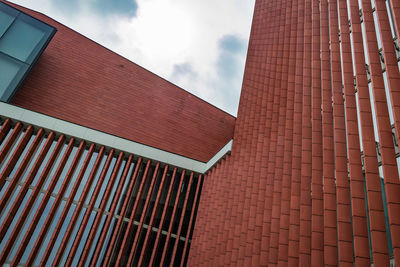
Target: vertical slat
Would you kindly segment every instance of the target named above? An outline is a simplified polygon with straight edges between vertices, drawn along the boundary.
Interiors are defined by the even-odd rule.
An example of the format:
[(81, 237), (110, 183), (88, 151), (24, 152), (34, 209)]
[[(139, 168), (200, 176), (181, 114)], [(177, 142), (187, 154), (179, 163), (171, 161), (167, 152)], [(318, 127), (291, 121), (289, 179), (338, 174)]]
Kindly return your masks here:
[[(222, 187), (223, 193), (221, 193), (220, 202), (220, 207), (219, 228), (217, 231), (217, 237), (218, 243), (216, 247), (215, 251), (217, 258), (216, 264), (221, 265), (225, 265), (226, 252), (225, 248), (226, 248), (228, 241), (228, 235), (225, 234), (228, 229), (229, 208), (229, 205), (231, 204), (230, 200), (229, 202), (232, 179), (226, 179), (231, 171), (230, 154), (228, 154), (221, 160), (225, 162), (224, 166), (221, 180), (223, 183)], [(259, 233), (256, 239), (255, 237), (253, 246), (259, 250), (261, 246), (261, 237), (262, 221), (255, 219), (255, 232)], [(264, 201), (257, 201), (256, 212), (256, 218), (257, 218), (261, 218), (264, 210)], [(260, 183), (259, 190), (261, 195), (265, 195), (265, 179), (260, 178), (259, 183)], [(188, 234), (190, 230), (190, 226), (188, 223), (185, 235), (189, 239)], [(185, 255), (182, 251), (182, 257), (181, 264), (185, 259)], [(259, 260), (259, 253), (254, 260), (258, 262)], [(261, 160), (259, 161), (256, 160), (257, 164), (254, 165), (261, 165)], [(258, 154), (261, 159), (261, 153), (258, 153)], [(193, 197), (193, 204), (196, 200)], [(196, 178), (199, 182), (200, 177)], [(265, 103), (261, 106), (265, 106)], [(261, 178), (262, 176), (261, 172), (260, 174)]]
[(32, 136), (33, 128), (30, 124), (24, 134), (6, 165), (1, 174), (0, 175), (0, 188), (1, 188), (5, 185), (6, 180), (14, 167), (25, 147), (31, 136)]
[(139, 189), (132, 211), (128, 225), (128, 226), (124, 235), (120, 250), (119, 250), (117, 259), (116, 263), (116, 267), (117, 266), (123, 265), (122, 261), (123, 259), (122, 258), (126, 252), (129, 246), (128, 241), (129, 238), (133, 229), (134, 224), (134, 220), (140, 201), (141, 198), (144, 191), (145, 185), (147, 181), (147, 176), (151, 162), (152, 161), (148, 160), (146, 166), (141, 183)]
[[(181, 193), (182, 186), (185, 176), (185, 170), (183, 170), (182, 173), (178, 189), (176, 198), (174, 204), (170, 222), (167, 235), (166, 238), (165, 245), (163, 249), (162, 257), (160, 263), (160, 265), (164, 265), (165, 257), (166, 257), (166, 253), (168, 246), (171, 233), (174, 220), (175, 220), (175, 216), (179, 200)], [(161, 229), (158, 230), (161, 231)]]
[(26, 168), (30, 161), (33, 154), (37, 148), (41, 141), (44, 134), (44, 130), (41, 128), (37, 133), (35, 138), (33, 142), (29, 148), (22, 162), (18, 168), (12, 180), (8, 186), (0, 202), (0, 213), (2, 213), (14, 190), (20, 178), (25, 171)]
[[(46, 180), (61, 149), (65, 141), (65, 136), (61, 135), (49, 159), (46, 163), (45, 167), (37, 182), (37, 183), (28, 200), (24, 207), (20, 216), (20, 217), (16, 223), (2, 253), (0, 260), (1, 263), (4, 263), (14, 244), (17, 239), (18, 235), (20, 232), (26, 219), (27, 219), (36, 199), (40, 192), (42, 187)], [(50, 136), (53, 132), (51, 132), (48, 139), (49, 146), (53, 143), (54, 137)]]
[(375, 141), (371, 108), (371, 104), (365, 67), (365, 59), (363, 45), (359, 9), (358, 2), (349, 2), (352, 36), (353, 54), (357, 88), (358, 106), (360, 118), (362, 143), (363, 147), (365, 176), (369, 214), (370, 230), (370, 234), (372, 246), (372, 256), (374, 265), (379, 266), (389, 265), (388, 245), (387, 240), (382, 197), (381, 187)]
[[(388, 208), (390, 229), (392, 240), (394, 255), (397, 265), (400, 265), (400, 238), (397, 234), (400, 230), (400, 219), (398, 219), (400, 212), (400, 200), (397, 196), (400, 191), (400, 185), (399, 176), (397, 168), (396, 157), (392, 135), (392, 129), (389, 116), (384, 82), (382, 72), (379, 52), (377, 43), (376, 32), (371, 6), (369, 1), (362, 0), (363, 15), (366, 32), (366, 43), (368, 51), (367, 55), (369, 59), (371, 76), (372, 88), (374, 99), (375, 112), (378, 131), (384, 181), (388, 201), (387, 206)], [(382, 9), (380, 1), (377, 1), (377, 10)]]
[[(194, 173), (192, 172), (190, 176), (189, 183), (185, 196), (184, 204), (182, 209), (181, 216), (179, 224), (175, 242), (174, 243), (172, 255), (170, 263), (170, 265), (174, 265), (179, 241), (183, 225), (183, 221), (186, 213), (186, 209), (189, 196), (191, 188), (193, 183), (193, 179)], [(183, 256), (179, 259), (182, 260)]]
[[(241, 95), (241, 109), (252, 109), (243, 119), (238, 121), (238, 127), (245, 127), (250, 130), (245, 135), (235, 135), (235, 140), (243, 140), (248, 150), (240, 150), (231, 161), (233, 166), (227, 166), (228, 174), (224, 177), (230, 177), (228, 184), (237, 185), (226, 190), (230, 199), (226, 201), (231, 203), (226, 214), (222, 239), (226, 242), (221, 247), (226, 250), (225, 255), (220, 256), (222, 263), (240, 264), (238, 254), (245, 255), (249, 252), (249, 243), (241, 245), (239, 241), (241, 233), (241, 226), (237, 222), (242, 218), (254, 213), (254, 210), (258, 210), (255, 229), (259, 235), (252, 248), (258, 248), (258, 253), (253, 260), (257, 262), (267, 262), (267, 251), (264, 246), (267, 242), (269, 227), (259, 218), (270, 215), (269, 201), (263, 199), (257, 206), (253, 206), (251, 211), (237, 207), (245, 202), (245, 194), (246, 183), (250, 184), (252, 179), (241, 179), (242, 175), (253, 178), (255, 182), (251, 185), (255, 187), (258, 182), (262, 183), (260, 194), (266, 195), (267, 183), (267, 167), (259, 173), (253, 169), (253, 164), (247, 175), (241, 167), (250, 160), (249, 154), (256, 155), (254, 164), (254, 168), (262, 161), (268, 162), (269, 150), (269, 143), (265, 140), (270, 140), (272, 119), (273, 102), (278, 100), (274, 95), (278, 90), (274, 90), (271, 77), (276, 75), (275, 68), (271, 68), (271, 63), (276, 64), (278, 58), (273, 55), (277, 52), (280, 32), (278, 30), (281, 12), (276, 1), (257, 1), (253, 21), (258, 22), (262, 19), (262, 15), (267, 8), (276, 11), (266, 18), (271, 27), (263, 27), (256, 23), (251, 32), (259, 32), (270, 37), (266, 40), (257, 40), (257, 38), (251, 38), (249, 43), (269, 48), (265, 54), (258, 51), (249, 45), (249, 64), (246, 68), (254, 68), (255, 72), (244, 76), (244, 84), (250, 85), (248, 90)], [(201, 243), (202, 247), (207, 247), (209, 236), (214, 237), (213, 229), (212, 217), (206, 223), (205, 219), (194, 231), (193, 238), (197, 239), (195, 244)], [(214, 195), (214, 183), (219, 182), (214, 175), (219, 173), (210, 171), (207, 175), (210, 179), (205, 179), (204, 196), (200, 202), (200, 206), (207, 210)], [(259, 90), (252, 85), (256, 75), (260, 75), (260, 85), (271, 89), (267, 90)], [(194, 250), (198, 252), (195, 259), (201, 259), (205, 257), (203, 248)], [(256, 122), (257, 114), (260, 114), (260, 126)], [(208, 236), (204, 236), (204, 228), (209, 229)], [(199, 217), (203, 218), (208, 215), (208, 211), (206, 211)], [(261, 150), (263, 141), (265, 144), (266, 150)], [(222, 162), (220, 168), (226, 164)], [(239, 174), (238, 169), (244, 172)], [(246, 257), (248, 262), (251, 257)], [(250, 100), (254, 96), (254, 102)], [(254, 126), (254, 132), (250, 129)], [(199, 213), (204, 209), (200, 208)], [(219, 251), (210, 251), (216, 253)], [(246, 99), (250, 101), (242, 101)]]
[[(383, 55), (386, 71), (388, 88), (391, 102), (397, 141), (400, 145), (400, 75), (396, 53), (392, 35), (390, 27), (389, 20), (386, 8), (385, 0), (375, 0), (375, 6), (381, 38)], [(397, 32), (397, 41), (400, 45), (399, 26), (400, 28), (400, 4), (398, 0), (394, 1), (391, 1), (394, 21)]]
[(333, 105), (334, 143), (334, 156), (336, 184), (336, 203), (337, 220), (338, 266), (353, 266), (353, 240), (351, 223), (350, 193), (349, 188), (347, 158), (346, 133), (345, 118), (342, 87), (342, 78), (340, 52), (339, 35), (338, 12), (338, 4), (337, 0), (329, 0), (329, 18), (331, 53), (330, 61), (332, 84)]
[[(78, 175), (74, 183), (73, 188), (67, 201), (62, 211), (60, 218), (58, 218), (57, 224), (51, 236), (50, 242), (47, 245), (43, 256), (41, 260), (40, 265), (45, 265), (53, 249), (55, 249), (55, 243), (57, 239), (59, 233), (71, 206), (78, 187), (86, 171), (88, 165), (90, 161), (95, 148), (94, 143), (90, 147), (82, 166), (81, 167)], [(72, 165), (67, 176), (64, 181), (61, 188), (59, 193), (60, 199), (55, 201), (52, 207), (51, 213), (56, 211), (63, 195), (68, 187), (70, 179), (74, 172), (76, 166)], [(89, 179), (93, 179), (96, 174), (99, 163), (100, 164), (104, 151), (104, 147), (102, 147), (99, 153), (94, 166), (89, 176)], [(50, 221), (48, 225), (45, 222), (46, 227), (49, 227)], [(73, 163), (77, 164), (79, 161)], [(79, 153), (83, 153), (80, 150)], [(81, 143), (82, 147), (84, 145)], [(54, 205), (57, 203), (57, 206)], [(74, 162), (76, 158), (75, 157)]]
[(139, 157), (136, 164), (134, 174), (133, 174), (123, 203), (121, 212), (119, 217), (110, 242), (109, 241), (107, 252), (103, 262), (103, 266), (107, 266), (112, 256), (114, 249), (116, 240), (120, 233), (121, 226), (127, 210), (129, 201), (131, 198), (134, 186), (138, 176), (139, 170), (141, 166), (142, 162), (142, 158), (140, 157)]
[[(79, 226), (79, 229), (67, 258), (66, 265), (68, 266), (72, 265), (75, 255), (79, 246), (88, 222), (99, 194), (108, 170), (110, 165), (106, 163), (106, 166), (103, 170), (103, 172), (96, 184), (93, 194), (90, 199), (89, 205), (87, 208), (83, 219)], [(108, 198), (114, 185), (114, 183), (119, 171), (119, 169), (122, 163), (124, 154), (120, 152), (117, 162), (115, 166), (112, 174), (107, 186), (101, 202), (100, 207), (97, 213), (96, 219), (91, 228), (91, 232), (93, 232), (92, 238), (90, 240), (90, 233), (86, 244), (90, 247), (95, 234), (108, 201)], [(110, 164), (113, 157), (113, 150), (111, 150), (109, 156)], [(81, 200), (83, 200), (82, 205), (85, 200), (86, 196)], [(81, 259), (85, 260), (86, 256)], [(87, 188), (90, 190), (90, 187)]]
[[(0, 151), (0, 163), (2, 163), (10, 149), (13, 144), (19, 135), (22, 129), (22, 125), (19, 121), (14, 127), (11, 134), (4, 145)], [(4, 125), (2, 128), (6, 129), (7, 128), (6, 126), (8, 125)]]
[(288, 87), (287, 108), (286, 121), (284, 126), (285, 134), (283, 154), (282, 177), (282, 182), (279, 225), (279, 233), (277, 257), (277, 265), (287, 265), (288, 260), (289, 226), (291, 194), (291, 181), (293, 169), (293, 153), (294, 127), (294, 110), (295, 106), (296, 72), (296, 54), (297, 42), (297, 38), (298, 24), (298, 17), (297, 15), (299, 7), (299, 1), (293, 1), (289, 22), (292, 25), (290, 29), (290, 41), (286, 41), (290, 44), (289, 49), (288, 74), (287, 78), (288, 82)]
[[(277, 14), (276, 22), (273, 36), (277, 39), (273, 46), (273, 54), (276, 54), (276, 57), (272, 63), (277, 68), (273, 68), (267, 85), (274, 91), (274, 97), (271, 118), (271, 129), (268, 156), (266, 186), (264, 207), (263, 226), (262, 232), (263, 238), (261, 239), (262, 247), (261, 245), (260, 264), (263, 265), (269, 265), (270, 240), (271, 238), (271, 221), (273, 209), (273, 202), (274, 178), (276, 159), (276, 151), (278, 136), (278, 129), (279, 117), (280, 105), (283, 104), (281, 100), (281, 95), (283, 92), (280, 87), (280, 79), (282, 63), (284, 32), (284, 21), (287, 1), (281, 1), (276, 4)], [(239, 210), (246, 210), (245, 201), (245, 197), (240, 197), (238, 205)], [(237, 264), (242, 264), (241, 257), (232, 255), (232, 257), (238, 257)], [(247, 188), (246, 184), (242, 182), (239, 188)], [(243, 167), (249, 164), (248, 162), (243, 162)], [(240, 253), (240, 251), (232, 251), (232, 254), (236, 253)], [(238, 226), (238, 230), (242, 233), (240, 225)], [(242, 176), (246, 177), (245, 172)], [(245, 156), (245, 159), (250, 157)], [(242, 235), (246, 234), (244, 231)]]
[[(204, 208), (214, 207), (208, 212), (204, 214), (203, 213), (203, 217), (207, 216), (205, 221), (206, 227), (202, 230), (203, 234), (199, 240), (201, 243), (201, 249), (204, 256), (208, 259), (206, 264), (213, 265), (213, 259), (214, 249), (212, 246), (206, 245), (208, 240), (212, 235), (213, 230), (211, 222), (215, 222), (215, 217), (217, 212), (215, 206), (216, 206), (215, 202), (214, 197), (219, 192), (215, 189), (221, 185), (219, 185), (221, 172), (222, 171), (221, 162), (219, 162), (214, 170), (208, 175), (214, 179), (208, 182), (208, 187), (206, 191), (207, 192), (206, 196), (207, 206)], [(168, 242), (164, 243), (167, 247)], [(171, 222), (173, 224), (173, 217)], [(165, 265), (169, 264), (167, 262)]]
[(174, 168), (172, 176), (167, 195), (164, 206), (163, 213), (162, 211), (161, 219), (157, 228), (158, 228), (158, 230), (156, 238), (152, 252), (150, 260), (149, 266), (153, 266), (155, 258), (155, 254), (158, 249), (159, 245), (158, 245), (162, 230), (162, 227), (164, 223), (166, 213), (171, 196), (171, 194), (175, 180), (177, 170), (178, 169)]
[[(138, 263), (138, 267), (142, 265), (143, 259), (147, 246), (150, 234), (151, 234), (153, 230), (152, 230), (154, 222), (155, 217), (159, 203), (162, 194), (164, 190), (166, 179), (166, 175), (168, 171), (169, 166), (167, 164), (164, 168), (164, 171), (161, 179), (161, 183), (158, 191), (157, 194), (153, 209), (149, 223), (148, 229), (147, 229), (144, 241), (139, 259)], [(152, 248), (155, 249), (155, 247)]]
[(196, 208), (197, 203), (199, 199), (198, 197), (201, 183), (202, 181), (202, 175), (199, 175), (198, 180), (197, 187), (196, 185), (196, 190), (193, 202), (193, 204), (190, 216), (189, 224), (187, 225), (188, 229), (187, 231), (185, 243), (182, 255), (182, 257), (180, 265), (182, 267), (184, 266), (186, 252), (188, 248), (189, 241), (190, 235), (193, 230), (194, 219), (194, 215)]
[[(93, 258), (91, 262), (91, 267), (96, 265), (107, 234), (108, 233), (111, 222), (116, 210), (118, 202), (120, 198), (127, 176), (129, 172), (133, 157), (133, 155), (129, 155), (126, 163), (125, 168), (123, 173), (111, 206), (110, 211), (101, 233)], [(87, 257), (90, 251), (90, 244), (92, 241), (86, 243), (79, 265), (84, 265)], [(95, 235), (95, 231), (91, 230), (91, 232), (89, 236), (89, 240), (93, 240)], [(122, 216), (119, 217), (122, 218)]]
[[(72, 163), (69, 168), (68, 172), (64, 180), (56, 198), (44, 223), (32, 249), (29, 255), (28, 259), (26, 263), (27, 266), (33, 265), (34, 261), (46, 235), (54, 218), (56, 212), (72, 177), (75, 171), (77, 165), (83, 152), (85, 146), (85, 142), (81, 141)], [(44, 253), (48, 255), (45, 257), (48, 257), (51, 251), (51, 249)], [(54, 246), (55, 239), (53, 242), (49, 242)], [(56, 232), (60, 230), (55, 229)]]
[(276, 150), (275, 155), (271, 160), (275, 161), (275, 166), (269, 171), (272, 173), (273, 181), (272, 208), (270, 228), (269, 256), (268, 259), (271, 266), (276, 265), (278, 261), (279, 239), (280, 234), (281, 206), (283, 171), (284, 157), (291, 156), (290, 151), (286, 153), (285, 149), (288, 150), (289, 143), (286, 142), (286, 136), (291, 139), (288, 135), (292, 132), (289, 129), (290, 120), (288, 117), (293, 107), (293, 86), (288, 87), (288, 74), (289, 68), (288, 64), (289, 58), (289, 50), (291, 29), (293, 25), (290, 23), (290, 19), (294, 2), (295, 1), (287, 1), (285, 12), (283, 17), (284, 21), (282, 29), (284, 32), (282, 50), (280, 57), (282, 57), (280, 70), (277, 78), (278, 84), (277, 88), (282, 91), (279, 100), (280, 104), (278, 114), (278, 118), (276, 144), (274, 149)]
[[(303, 73), (304, 51), (304, 32), (305, 18), (304, 13), (305, 5), (305, 1), (303, 0), (299, 2), (297, 16), (297, 25), (298, 23), (296, 42), (296, 60), (295, 89), (294, 112), (293, 139), (292, 172), (291, 182), (290, 201), (289, 229), (288, 234), (288, 245), (286, 249), (287, 253), (287, 266), (298, 266), (299, 244), (299, 233), (300, 201), (300, 182), (301, 172), (302, 152), (302, 97)], [(286, 265), (285, 261), (283, 264)]]
[(8, 133), (11, 126), (11, 121), (8, 117), (3, 123), (0, 130), (0, 142), (2, 142), (4, 137), (5, 137), (7, 133)]
[[(213, 176), (214, 178), (215, 184), (212, 188), (213, 191), (211, 195), (215, 196), (210, 199), (211, 204), (214, 208), (208, 212), (208, 216), (207, 221), (212, 221), (218, 224), (218, 217), (222, 212), (220, 208), (219, 204), (221, 200), (222, 178), (222, 174), (224, 169), (222, 166), (224, 159), (217, 164), (218, 165), (216, 172)], [(217, 234), (211, 235), (212, 230), (216, 231), (215, 228), (213, 229), (211, 224), (207, 224), (206, 233), (205, 233), (208, 238), (211, 245), (207, 246), (206, 251), (208, 258), (208, 265), (215, 265), (216, 257), (216, 249), (215, 245), (217, 236)], [(183, 200), (185, 197), (183, 194)]]
[[(26, 179), (20, 190), (16, 199), (13, 203), (6, 217), (0, 230), (0, 240), (4, 240), (3, 239), (10, 225), (13, 220), (16, 213), (28, 190), (30, 185), (34, 179), (54, 139), (54, 132), (51, 132), (48, 137), (45, 144), (40, 152), (40, 153)], [(3, 249), (2, 255), (0, 259), (0, 264), (3, 264), (7, 255), (8, 257), (8, 252)]]
[(312, 220), (311, 225), (312, 229), (311, 238), (311, 266), (324, 266), (324, 261), (323, 251), (324, 245), (324, 237), (323, 196), (323, 191), (322, 174), (323, 168), (322, 164), (323, 160), (322, 147), (322, 129), (321, 106), (321, 71), (320, 48), (320, 8), (318, 0), (312, 0), (312, 45), (311, 49), (312, 71), (312, 90), (311, 94), (312, 122), (312, 169), (311, 188), (312, 210)]
[[(263, 28), (259, 27), (253, 28), (252, 32), (262, 31), (264, 35), (268, 34), (271, 39), (265, 42), (261, 42), (255, 38), (250, 40), (251, 43), (270, 47), (269, 56), (254, 49), (249, 49), (249, 58), (253, 58), (250, 68), (254, 68), (255, 73), (248, 75), (244, 78), (244, 84), (250, 85), (249, 90), (241, 95), (242, 108), (250, 110), (241, 122), (244, 127), (249, 130), (246, 134), (237, 138), (243, 141), (247, 149), (239, 152), (235, 158), (241, 160), (232, 170), (225, 160), (216, 166), (216, 171), (208, 173), (205, 181), (206, 189), (201, 202), (204, 208), (208, 210), (201, 215), (208, 218), (198, 225), (200, 231), (194, 233), (194, 237), (202, 246), (195, 250), (199, 252), (196, 259), (208, 258), (208, 265), (217, 265), (217, 259), (223, 263), (227, 261), (234, 265), (250, 265), (252, 260), (258, 262), (262, 260), (267, 263), (267, 251), (264, 247), (267, 242), (270, 227), (259, 219), (264, 216), (264, 210), (266, 214), (270, 214), (269, 201), (257, 201), (255, 194), (251, 194), (251, 190), (260, 190), (260, 194), (265, 195), (267, 181), (267, 168), (263, 175), (255, 169), (260, 163), (262, 157), (267, 158), (269, 154), (267, 149), (262, 155), (261, 145), (264, 137), (268, 139), (271, 132), (271, 121), (273, 105), (269, 105), (268, 101), (273, 101), (275, 91), (271, 85), (271, 90), (259, 90), (252, 84), (256, 75), (260, 75), (259, 85), (267, 87), (272, 79), (262, 71), (269, 66), (263, 62), (277, 62), (277, 57), (273, 56), (278, 50), (279, 30), (272, 34), (272, 29), (276, 29), (281, 22), (280, 17), (281, 13), (276, 2), (269, 1), (268, 5), (273, 9), (277, 9), (278, 12), (272, 13), (266, 20), (271, 23), (271, 28), (267, 27)], [(234, 184), (240, 184), (237, 188), (233, 187), (226, 190), (231, 200), (225, 200), (231, 203), (230, 208), (221, 208), (217, 210), (213, 201), (215, 195), (220, 193), (226, 185), (222, 185), (225, 179)], [(219, 256), (218, 249), (207, 245), (209, 239), (218, 238), (214, 224), (220, 224), (222, 229), (227, 226), (223, 231), (222, 239), (224, 243), (220, 246), (227, 251), (225, 255)], [(225, 217), (226, 223), (216, 221), (209, 214), (212, 210), (217, 217), (224, 213), (227, 209)], [(252, 245), (248, 242), (238, 242), (244, 240), (253, 234), (257, 237)], [(259, 21), (264, 10), (255, 10), (254, 21)], [(258, 254), (251, 257), (250, 251), (257, 248), (261, 250), (263, 255)], [(278, 73), (274, 67), (268, 74), (274, 77)], [(262, 2), (258, 1), (257, 6), (263, 9), (266, 1)], [(247, 169), (236, 166), (243, 164), (251, 167)], [(224, 199), (220, 197), (217, 203), (224, 203)], [(246, 208), (241, 208), (246, 203), (251, 204)], [(202, 253), (205, 246), (207, 254)], [(227, 180), (225, 177), (231, 177), (232, 181)], [(249, 235), (245, 232), (246, 227), (249, 231)], [(248, 179), (239, 179), (242, 177), (248, 177)], [(255, 158), (248, 157), (255, 154)], [(225, 168), (229, 168), (226, 175)], [(207, 235), (203, 235), (206, 228)], [(274, 40), (271, 35), (277, 36)], [(208, 257), (210, 253), (214, 258)], [(246, 98), (250, 101), (242, 101)], [(257, 186), (261, 183), (265, 186)], [(241, 220), (243, 224), (237, 224)], [(260, 120), (256, 121), (259, 115)]]
[(397, 0), (390, 0), (390, 4), (392, 11), (394, 27), (395, 27), (396, 35), (399, 41), (400, 37), (400, 2)]
[(347, 4), (347, 0), (338, 0), (339, 4), (339, 16), (340, 26), (341, 48), (342, 72), (344, 89), (345, 103), (345, 111), (348, 162), (350, 177), (350, 188), (351, 200), (354, 253), (354, 262), (356, 266), (370, 266), (368, 232), (366, 216), (366, 211), (364, 191), (364, 180), (362, 171), (361, 154), (360, 150), (358, 120), (357, 116), (356, 103), (354, 92), (354, 84), (352, 60)]
[[(86, 198), (89, 193), (91, 186), (94, 181), (95, 175), (89, 177), (88, 181), (86, 183), (77, 205), (75, 209), (71, 219), (68, 223), (68, 227), (61, 242), (61, 244), (57, 251), (55, 258), (51, 266), (59, 266), (63, 255), (66, 248), (69, 240), (71, 236), (77, 220), (78, 220), (80, 212), (82, 209)], [(106, 164), (103, 168), (100, 176), (97, 182), (96, 189), (101, 186), (103, 180), (108, 170), (112, 160), (114, 151), (115, 150), (111, 149), (107, 158)], [(80, 186), (81, 179), (77, 179), (71, 192), (68, 200), (71, 204)], [(70, 254), (73, 254), (74, 248), (75, 242), (71, 249)], [(91, 200), (91, 204), (94, 198), (95, 201), (96, 198), (92, 196)], [(77, 241), (79, 238), (79, 231), (76, 239)], [(90, 212), (88, 207), (88, 209), (86, 209), (86, 213)], [(66, 264), (68, 266), (68, 258)], [(98, 156), (100, 156), (100, 152)], [(104, 149), (104, 147), (101, 148)]]
[(322, 156), (323, 194), (323, 259), (325, 266), (338, 266), (337, 251), (337, 229), (336, 210), (335, 165), (334, 156), (335, 158), (334, 147), (333, 115), (332, 100), (332, 87), (330, 59), (330, 42), (329, 13), (328, 0), (320, 0), (320, 33), (321, 59), (320, 64), (321, 68), (322, 112)]
[[(139, 239), (146, 216), (148, 206), (155, 186), (159, 168), (159, 162), (157, 162), (153, 175), (149, 189), (147, 195), (143, 209), (140, 221), (136, 231), (131, 249), (129, 255), (127, 266), (131, 266), (132, 264), (135, 253), (139, 240)], [(148, 227), (148, 231), (152, 231), (151, 228)]]
[(31, 222), (27, 231), (24, 235), (23, 239), (13, 260), (10, 266), (16, 266), (19, 262), (23, 255), (33, 233), (41, 218), (43, 212), (58, 181), (68, 159), (71, 153), (75, 141), (72, 137), (68, 144), (68, 146), (64, 153), (55, 173), (51, 180), (51, 181), (37, 210)]
[(303, 99), (302, 122), (302, 151), (301, 174), (300, 212), (299, 250), (299, 266), (310, 266), (311, 262), (311, 198), (310, 194), (311, 190), (311, 174), (312, 170), (311, 166), (312, 156), (312, 136), (311, 113), (311, 62), (312, 26), (312, 15), (311, 11), (312, 9), (311, 0), (306, 0), (305, 5), (304, 51), (303, 72)]

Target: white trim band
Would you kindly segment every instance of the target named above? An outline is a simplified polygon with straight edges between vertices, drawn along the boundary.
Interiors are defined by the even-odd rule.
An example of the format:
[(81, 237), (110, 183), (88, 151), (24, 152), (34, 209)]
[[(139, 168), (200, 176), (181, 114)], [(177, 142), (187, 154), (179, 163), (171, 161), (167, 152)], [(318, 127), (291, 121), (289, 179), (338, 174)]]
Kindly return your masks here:
[(36, 126), (79, 139), (82, 139), (132, 154), (182, 168), (200, 173), (205, 173), (222, 158), (232, 150), (232, 139), (206, 163), (169, 152), (112, 135), (59, 119), (2, 102), (0, 102), (0, 115), (12, 119)]

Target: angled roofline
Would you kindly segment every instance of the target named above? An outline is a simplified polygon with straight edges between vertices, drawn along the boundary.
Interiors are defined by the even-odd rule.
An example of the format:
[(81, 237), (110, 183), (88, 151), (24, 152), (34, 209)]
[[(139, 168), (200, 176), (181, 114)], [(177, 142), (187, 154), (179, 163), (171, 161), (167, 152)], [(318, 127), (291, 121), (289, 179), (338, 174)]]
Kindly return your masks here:
[[(211, 103), (205, 100), (194, 94), (164, 78), (159, 75), (127, 58), (108, 48), (94, 40), (86, 36), (74, 29), (73, 29), (66, 25), (56, 20), (48, 15), (38, 11), (22, 6), (7, 0), (0, 0), (2, 2), (8, 5), (12, 6), (16, 6), (16, 8), (20, 8), (29, 10), (45, 17), (52, 20), (57, 23), (69, 29), (90, 41), (96, 44), (109, 51), (123, 59), (135, 65), (157, 77), (171, 84), (177, 88), (194, 97), (220, 111), (235, 119), (236, 121), (237, 117), (225, 111)], [(36, 19), (38, 19), (29, 14), (27, 15), (29, 15)]]
[(103, 146), (109, 149), (113, 148), (119, 151), (123, 151), (141, 157), (158, 161), (170, 165), (193, 171), (199, 173), (204, 174), (223, 158), (232, 151), (232, 139), (223, 147), (207, 162), (203, 162), (160, 149), (129, 140), (110, 134), (93, 129), (33, 111), (3, 102), (0, 102), (0, 117), (18, 121), (26, 125), (31, 125), (38, 128), (42, 128), (48, 131), (53, 131), (58, 134), (63, 134), (69, 137), (73, 137), (77, 140), (83, 140)]

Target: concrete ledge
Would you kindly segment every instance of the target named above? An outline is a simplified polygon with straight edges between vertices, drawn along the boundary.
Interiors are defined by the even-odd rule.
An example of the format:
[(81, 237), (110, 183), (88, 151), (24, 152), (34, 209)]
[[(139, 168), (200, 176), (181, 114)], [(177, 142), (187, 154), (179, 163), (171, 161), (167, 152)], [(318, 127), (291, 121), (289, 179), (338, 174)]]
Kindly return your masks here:
[(146, 158), (154, 160), (174, 166), (200, 173), (205, 173), (222, 158), (231, 151), (233, 140), (229, 141), (223, 148), (206, 163), (185, 157), (166, 151), (145, 145), (96, 130), (49, 116), (22, 108), (2, 102), (0, 102), (0, 116), (6, 117), (15, 120), (41, 128), (64, 134), (77, 139), (81, 139), (111, 148), (115, 149)]

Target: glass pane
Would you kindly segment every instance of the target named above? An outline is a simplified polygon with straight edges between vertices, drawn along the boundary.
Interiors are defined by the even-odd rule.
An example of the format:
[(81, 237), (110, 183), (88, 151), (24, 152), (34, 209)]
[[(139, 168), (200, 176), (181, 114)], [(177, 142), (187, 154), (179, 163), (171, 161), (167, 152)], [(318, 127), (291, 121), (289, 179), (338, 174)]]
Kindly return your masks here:
[(45, 32), (19, 19), (18, 18), (11, 26), (8, 30), (3, 36), (0, 40), (0, 51), (1, 51), (20, 60), (25, 62), (45, 35)]
[(3, 100), (6, 94), (7, 95), (8, 95), (7, 90), (9, 87), (13, 82), (19, 75), (20, 71), (25, 68), (25, 66), (17, 61), (7, 56), (0, 53), (0, 97), (2, 101)]
[(14, 16), (11, 15), (5, 12), (0, 10), (0, 37), (1, 37), (14, 20)]

